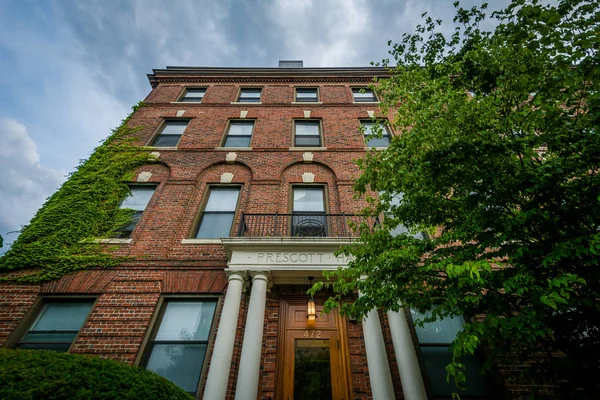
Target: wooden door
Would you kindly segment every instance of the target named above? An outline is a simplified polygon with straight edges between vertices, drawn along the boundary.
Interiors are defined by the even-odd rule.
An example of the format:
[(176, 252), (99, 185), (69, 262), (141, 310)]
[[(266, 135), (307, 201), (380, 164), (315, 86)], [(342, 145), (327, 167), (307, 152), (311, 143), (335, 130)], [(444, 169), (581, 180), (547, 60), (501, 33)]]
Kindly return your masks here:
[(319, 318), (315, 321), (307, 321), (306, 316), (306, 303), (293, 304), (285, 303), (285, 327), (281, 330), (284, 336), (282, 343), (282, 351), (279, 355), (278, 360), (281, 373), (279, 385), (282, 400), (350, 400), (350, 385), (348, 363), (347, 347), (345, 336), (339, 333), (344, 329), (339, 329), (342, 322), (336, 313), (326, 314), (321, 314), (321, 308), (317, 307)]

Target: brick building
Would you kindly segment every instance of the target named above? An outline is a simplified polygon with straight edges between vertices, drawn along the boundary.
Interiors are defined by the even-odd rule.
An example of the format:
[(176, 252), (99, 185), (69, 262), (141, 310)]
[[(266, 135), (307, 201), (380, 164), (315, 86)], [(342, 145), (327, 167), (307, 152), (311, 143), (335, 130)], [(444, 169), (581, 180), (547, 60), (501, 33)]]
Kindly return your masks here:
[[(150, 146), (160, 161), (137, 169), (130, 195), (121, 206), (138, 210), (131, 224), (123, 228), (119, 238), (104, 239), (120, 255), (133, 257), (125, 265), (108, 270), (84, 270), (41, 285), (0, 285), (0, 341), (5, 347), (42, 348), (97, 355), (152, 369), (202, 399), (345, 399), (444, 398), (453, 390), (444, 382), (447, 348), (462, 321), (453, 320), (443, 324), (415, 329), (410, 314), (372, 311), (363, 323), (334, 314), (321, 314), (324, 297), (315, 298), (317, 319), (309, 316), (307, 291), (311, 277), (322, 279), (321, 272), (343, 266), (348, 261), (333, 254), (340, 246), (353, 240), (349, 223), (366, 203), (353, 197), (352, 184), (359, 171), (353, 162), (375, 147), (385, 147), (393, 132), (389, 127), (382, 138), (364, 137), (379, 114), (376, 96), (365, 87), (376, 77), (385, 77), (385, 68), (305, 68), (294, 62), (281, 64), (279, 68), (205, 68), (171, 67), (154, 71), (148, 76), (152, 89), (145, 103), (132, 117), (128, 124), (141, 127), (139, 145)], [(472, 386), (474, 395), (487, 391), (484, 383)]]

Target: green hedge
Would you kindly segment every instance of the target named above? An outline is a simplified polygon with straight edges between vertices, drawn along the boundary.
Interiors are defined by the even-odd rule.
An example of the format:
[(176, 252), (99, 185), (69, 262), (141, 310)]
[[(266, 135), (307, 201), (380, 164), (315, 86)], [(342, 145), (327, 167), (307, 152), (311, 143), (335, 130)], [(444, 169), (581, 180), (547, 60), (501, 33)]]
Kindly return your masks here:
[(81, 355), (56, 353), (52, 351), (36, 350), (14, 350), (0, 349), (0, 399), (7, 400), (49, 399), (88, 400), (92, 399), (147, 400), (189, 400), (193, 398), (174, 384), (154, 373), (141, 368), (133, 367), (116, 361)]

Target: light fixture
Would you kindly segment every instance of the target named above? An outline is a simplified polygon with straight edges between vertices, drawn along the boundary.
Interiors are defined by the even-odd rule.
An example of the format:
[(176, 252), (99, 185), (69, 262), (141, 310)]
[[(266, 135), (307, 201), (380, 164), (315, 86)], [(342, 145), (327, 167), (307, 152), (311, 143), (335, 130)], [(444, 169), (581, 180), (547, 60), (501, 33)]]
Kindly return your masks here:
[[(317, 317), (316, 310), (316, 306), (315, 301), (312, 295), (312, 293), (307, 304), (307, 319), (310, 321), (315, 321)], [(311, 286), (312, 286), (312, 280), (315, 278), (311, 276), (308, 279)]]

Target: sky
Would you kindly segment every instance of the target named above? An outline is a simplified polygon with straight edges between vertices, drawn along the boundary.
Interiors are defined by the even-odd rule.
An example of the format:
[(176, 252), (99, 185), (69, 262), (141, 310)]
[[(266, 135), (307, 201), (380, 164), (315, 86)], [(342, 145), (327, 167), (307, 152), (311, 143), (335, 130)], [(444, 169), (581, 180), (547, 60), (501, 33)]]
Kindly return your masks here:
[[(57, 190), (82, 159), (86, 159), (94, 149), (129, 112), (132, 105), (145, 98), (151, 89), (146, 76), (152, 69), (170, 66), (243, 67), (276, 67), (279, 60), (290, 59), (303, 60), (306, 67), (369, 66), (370, 62), (387, 58), (388, 40), (400, 41), (403, 33), (413, 32), (423, 12), (448, 22), (448, 32), (452, 30), (453, 0), (58, 0), (0, 0), (0, 234), (5, 240), (4, 251), (52, 193)], [(504, 6), (508, 0), (489, 0), (492, 9)], [(463, 7), (482, 4), (481, 0), (460, 1)]]

